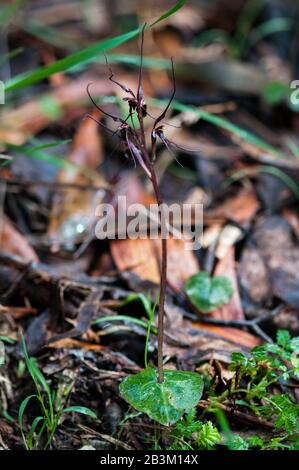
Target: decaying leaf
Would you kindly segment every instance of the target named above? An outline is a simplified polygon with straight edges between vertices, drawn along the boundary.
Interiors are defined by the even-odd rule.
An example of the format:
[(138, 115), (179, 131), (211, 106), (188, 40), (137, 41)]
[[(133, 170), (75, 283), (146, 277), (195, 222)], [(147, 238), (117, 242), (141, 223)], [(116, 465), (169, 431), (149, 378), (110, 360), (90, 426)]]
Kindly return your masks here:
[(47, 345), (49, 348), (58, 349), (66, 348), (71, 349), (78, 349), (82, 348), (86, 349), (90, 351), (100, 351), (104, 348), (103, 347), (102, 345), (90, 343), (78, 340), (74, 338), (67, 338), (63, 339), (51, 342)]
[(238, 286), (235, 263), (235, 250), (232, 246), (224, 258), (217, 263), (215, 271), (215, 276), (226, 276), (230, 280), (233, 290), (233, 294), (229, 302), (219, 307), (211, 313), (212, 318), (217, 318), (225, 320), (244, 320), (244, 315), (242, 305), (239, 293)]
[[(52, 119), (43, 109), (43, 103), (47, 100), (53, 103), (61, 112), (58, 118), (66, 117), (68, 112), (73, 109), (79, 108), (80, 104), (88, 103), (88, 97), (86, 92), (86, 88), (89, 82), (93, 81), (93, 77), (85, 77), (58, 88), (51, 92), (44, 95), (40, 95), (37, 99), (32, 100), (14, 109), (9, 109), (1, 114), (0, 125), (0, 141), (15, 145), (22, 145), (31, 137), (46, 127)], [(95, 95), (105, 95), (112, 92), (112, 86), (109, 81), (96, 78), (93, 90)], [(82, 110), (79, 115), (82, 117)]]
[(198, 328), (204, 331), (214, 333), (220, 337), (235, 344), (248, 349), (252, 348), (260, 344), (261, 340), (257, 337), (245, 331), (232, 327), (223, 327), (215, 325), (203, 323), (199, 322), (193, 322), (193, 327)]
[(298, 309), (299, 305), (298, 287), (299, 281), (298, 275), (299, 257), (299, 249), (297, 245), (293, 240), (291, 227), (285, 220), (278, 216), (258, 219), (255, 226), (253, 239), (248, 247), (244, 251), (239, 272), (242, 286), (246, 294), (252, 302), (265, 302), (273, 296), (278, 297), (292, 307)]
[[(141, 279), (150, 281), (159, 285), (160, 277), (159, 258), (160, 246), (159, 240), (152, 240), (148, 239), (139, 239), (133, 240), (129, 239), (112, 241), (110, 244), (113, 258), (119, 270), (122, 271), (128, 270), (138, 275)], [(198, 271), (198, 264), (193, 252), (185, 249), (183, 241), (170, 238), (167, 240), (168, 254), (168, 271), (167, 278), (171, 286), (180, 291), (187, 278)]]
[(247, 188), (240, 191), (237, 195), (233, 197), (229, 197), (224, 203), (220, 205), (216, 208), (212, 210), (208, 210), (205, 215), (205, 217), (209, 222), (211, 219), (220, 220), (218, 219), (227, 220), (233, 220), (239, 224), (243, 224), (250, 221), (255, 215), (259, 207), (259, 203), (255, 194), (253, 190)]
[[(96, 173), (96, 169), (100, 164), (102, 160), (102, 141), (99, 132), (99, 127), (95, 121), (91, 119), (86, 119), (81, 124), (74, 139), (71, 153), (68, 157), (69, 161), (78, 165), (78, 169), (61, 169), (57, 180), (61, 183), (75, 183), (87, 186), (84, 190), (78, 189), (67, 188), (56, 194), (54, 198), (48, 231), (48, 235), (51, 241), (58, 246), (61, 244), (69, 248), (72, 248), (85, 237), (89, 237), (93, 238), (92, 230), (95, 223), (95, 214), (97, 204), (101, 202), (105, 194), (105, 190), (88, 189), (88, 185), (94, 185), (100, 188), (105, 186), (102, 176)], [(92, 179), (81, 173), (80, 167), (85, 167), (90, 169), (93, 174)]]
[(24, 259), (24, 260), (28, 262), (33, 261), (38, 262), (38, 256), (34, 250), (23, 235), (16, 229), (10, 220), (5, 216), (0, 223), (0, 247), (2, 251), (17, 255)]

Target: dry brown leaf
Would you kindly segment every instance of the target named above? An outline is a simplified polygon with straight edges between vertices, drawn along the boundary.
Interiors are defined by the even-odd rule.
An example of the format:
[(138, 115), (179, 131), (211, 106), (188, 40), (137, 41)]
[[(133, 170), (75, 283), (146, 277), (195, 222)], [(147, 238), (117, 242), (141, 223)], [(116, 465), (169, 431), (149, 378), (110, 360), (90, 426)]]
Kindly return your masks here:
[[(161, 257), (161, 239), (151, 240), (147, 238), (133, 240), (128, 238), (124, 240), (112, 240), (110, 244), (112, 256), (117, 267), (121, 272), (127, 270), (131, 271), (144, 280), (150, 281), (156, 284), (160, 283), (160, 270), (158, 256)], [(190, 251), (184, 249), (184, 240), (170, 238), (167, 240), (168, 256), (168, 261), (167, 278), (170, 285), (179, 291), (186, 279), (197, 272), (199, 268), (194, 252)], [(146, 191), (138, 179), (134, 176), (127, 175), (121, 181), (117, 190), (119, 195), (125, 195), (127, 204), (139, 203), (148, 207), (151, 204), (156, 203), (154, 197)]]
[(4, 306), (0, 306), (0, 314), (2, 313), (9, 314), (15, 319), (21, 319), (21, 318), (33, 315), (37, 315), (38, 311), (37, 309), (30, 307), (22, 307)]
[[(59, 244), (63, 242), (72, 243), (82, 240), (82, 235), (92, 228), (95, 217), (95, 210), (96, 206), (104, 195), (103, 191), (75, 189), (68, 188), (56, 194), (54, 198), (48, 231), (48, 236)], [(102, 141), (99, 132), (99, 126), (93, 119), (87, 119), (81, 122), (73, 142), (73, 147), (68, 159), (70, 162), (93, 171), (98, 167), (102, 161)], [(61, 183), (74, 183), (83, 185), (94, 184), (102, 187), (103, 181), (101, 176), (94, 176), (92, 180), (78, 169), (61, 169), (57, 180)], [(98, 118), (98, 114), (94, 117)]]
[(253, 190), (245, 188), (240, 191), (236, 196), (228, 198), (223, 204), (219, 206), (215, 209), (208, 211), (204, 215), (204, 219), (205, 223), (209, 223), (213, 220), (228, 220), (226, 219), (234, 220), (236, 223), (243, 224), (250, 221), (255, 215), (259, 207), (259, 203), (255, 194)]
[(160, 280), (160, 275), (156, 255), (152, 241), (149, 239), (138, 239), (134, 240), (130, 239), (124, 240), (113, 240), (110, 244), (112, 256), (117, 267), (120, 272), (128, 270), (133, 272), (141, 278), (141, 279), (150, 281), (154, 283), (158, 284)]
[[(170, 238), (167, 240), (168, 258), (168, 272), (167, 277), (169, 284), (173, 287), (178, 291), (181, 290), (186, 280), (191, 276), (195, 274), (199, 271), (199, 265), (195, 255), (193, 251), (186, 250), (185, 244), (183, 240)], [(159, 243), (159, 249), (160, 247), (160, 242), (158, 239), (157, 243)]]
[(235, 264), (235, 251), (234, 247), (231, 247), (224, 258), (218, 262), (215, 271), (215, 276), (226, 276), (230, 281), (233, 288), (233, 295), (229, 302), (221, 306), (214, 311), (210, 314), (212, 318), (216, 318), (224, 320), (244, 320), (244, 315), (240, 297), (239, 292)]
[[(42, 103), (44, 99), (52, 100), (61, 111), (61, 115), (58, 119), (62, 119), (69, 113), (71, 109), (77, 108), (84, 103), (88, 103), (88, 97), (86, 91), (87, 84), (92, 82), (93, 78), (89, 77), (74, 81), (51, 92), (41, 96), (37, 99), (33, 99), (26, 103), (14, 109), (8, 110), (3, 112), (0, 118), (0, 141), (15, 145), (22, 145), (31, 137), (44, 128), (49, 124), (51, 118), (43, 109)], [(111, 94), (113, 90), (112, 83), (105, 79), (101, 80), (95, 78), (92, 90), (94, 96)]]
[(34, 250), (23, 235), (16, 229), (10, 220), (6, 217), (4, 217), (0, 226), (0, 247), (1, 251), (10, 253), (22, 257), (25, 261), (30, 262), (34, 261), (35, 262), (39, 262), (38, 256)]
[(72, 338), (64, 338), (66, 339), (61, 339), (48, 344), (47, 347), (55, 349), (68, 348), (83, 348), (92, 351), (100, 351), (104, 349), (104, 346), (87, 342), (82, 341)]
[[(130, 270), (140, 277), (141, 279), (150, 281), (159, 284), (160, 280), (160, 272), (158, 260), (161, 250), (161, 240), (139, 239), (133, 240), (128, 239), (112, 241), (110, 245), (113, 258), (117, 267), (121, 271)], [(168, 257), (167, 279), (170, 285), (179, 292), (187, 278), (199, 271), (199, 265), (193, 252), (185, 249), (184, 245), (184, 241), (171, 238), (167, 239)]]
[(257, 337), (252, 334), (236, 328), (230, 327), (225, 327), (209, 324), (198, 322), (193, 322), (192, 325), (194, 328), (198, 328), (205, 331), (212, 332), (227, 340), (232, 342), (240, 346), (248, 348), (252, 348), (260, 344), (261, 344), (261, 340)]

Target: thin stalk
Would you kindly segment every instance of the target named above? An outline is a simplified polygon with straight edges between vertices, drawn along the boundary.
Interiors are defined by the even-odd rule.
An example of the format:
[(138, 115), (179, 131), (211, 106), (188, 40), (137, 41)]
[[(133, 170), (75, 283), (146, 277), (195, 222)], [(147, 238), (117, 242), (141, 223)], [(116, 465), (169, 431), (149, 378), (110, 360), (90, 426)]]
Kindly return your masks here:
[(151, 310), (149, 317), (147, 332), (146, 337), (144, 353), (144, 360), (145, 368), (149, 367), (148, 366), (148, 349), (150, 336), (152, 324), (154, 319), (155, 312), (159, 297), (157, 295), (157, 299), (154, 305)]
[[(164, 221), (162, 199), (153, 162), (154, 158), (150, 159), (150, 158), (146, 149), (146, 142), (142, 110), (139, 105), (137, 109), (138, 118), (140, 125), (141, 146), (144, 159), (147, 166), (150, 172), (152, 185), (157, 203), (160, 209), (161, 240), (161, 246), (162, 250), (161, 263), (160, 290), (158, 316), (158, 346), (157, 350), (158, 356), (158, 383), (163, 383), (164, 379), (163, 362), (163, 348), (164, 326), (164, 311), (166, 291), (167, 275), (167, 241), (165, 237), (163, 237), (163, 227)], [(155, 150), (155, 145), (152, 145), (152, 157), (154, 156)]]
[(151, 178), (156, 199), (157, 203), (160, 208), (161, 236), (161, 246), (162, 250), (161, 265), (160, 290), (160, 294), (158, 314), (158, 335), (157, 333), (158, 341), (158, 382), (161, 383), (164, 381), (163, 360), (163, 349), (164, 327), (164, 311), (166, 291), (167, 275), (167, 239), (163, 235), (163, 227), (164, 219), (162, 201), (159, 188), (155, 171), (152, 163), (150, 166)]

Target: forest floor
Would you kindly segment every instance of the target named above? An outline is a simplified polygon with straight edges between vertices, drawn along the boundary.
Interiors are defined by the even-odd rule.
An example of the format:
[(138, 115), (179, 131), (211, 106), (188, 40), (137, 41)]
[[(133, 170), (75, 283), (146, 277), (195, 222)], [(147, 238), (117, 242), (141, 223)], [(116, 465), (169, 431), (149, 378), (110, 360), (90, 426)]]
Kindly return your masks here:
[[(86, 6), (74, 0), (4, 3), (1, 22), (0, 78), (5, 83), (5, 102), (0, 111), (0, 342), (5, 346), (0, 361), (0, 449), (210, 449), (226, 447), (233, 449), (293, 449), (299, 447), (299, 361), (299, 212), (299, 99), (291, 83), (299, 74), (298, 9), (290, 2), (220, 0), (212, 3), (191, 0), (152, 27), (148, 26), (176, 2), (122, 2), (90, 0)], [(157, 363), (157, 322), (155, 306), (159, 292), (161, 259), (160, 241), (149, 238), (96, 237), (97, 207), (104, 202), (117, 209), (120, 196), (146, 207), (156, 202), (150, 181), (136, 153), (130, 151), (123, 125), (127, 116), (128, 88), (138, 94), (140, 56), (140, 25), (146, 22), (143, 64), (143, 89), (147, 105), (145, 130), (149, 137), (155, 120), (166, 107), (174, 87), (170, 58), (174, 60), (176, 93), (163, 120), (155, 167), (162, 197), (167, 204), (200, 204), (203, 208), (203, 224), (200, 250), (188, 250), (184, 239), (167, 239), (168, 258), (164, 342), (164, 362), (167, 369), (197, 372), (204, 379), (204, 390), (198, 405), (174, 425), (165, 427), (127, 404), (118, 388), (124, 378)], [(105, 112), (98, 109), (88, 95), (88, 91)], [(104, 114), (121, 117), (120, 123)]]

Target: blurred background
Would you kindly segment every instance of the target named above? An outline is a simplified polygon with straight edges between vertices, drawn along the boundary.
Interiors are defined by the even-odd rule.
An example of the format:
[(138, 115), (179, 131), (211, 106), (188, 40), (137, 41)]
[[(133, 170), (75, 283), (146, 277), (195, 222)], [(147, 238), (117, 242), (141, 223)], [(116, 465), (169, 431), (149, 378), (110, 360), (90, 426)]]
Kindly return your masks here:
[[(94, 212), (98, 201), (114, 199), (115, 195), (126, 194), (130, 201), (148, 203), (152, 200), (152, 189), (149, 181), (111, 134), (116, 128), (116, 123), (98, 110), (89, 98), (86, 88), (90, 82), (93, 99), (102, 104), (107, 112), (125, 118), (127, 111), (123, 90), (109, 79), (111, 67), (117, 81), (133, 90), (137, 89), (140, 58), (140, 27), (146, 22), (143, 68), (143, 85), (150, 115), (146, 121), (146, 130), (151, 130), (153, 116), (158, 116), (166, 106), (174, 86), (170, 58), (174, 58), (176, 93), (166, 118), (165, 133), (170, 143), (167, 149), (161, 144), (156, 169), (165, 202), (197, 202), (205, 205), (204, 249), (187, 257), (175, 246), (175, 263), (169, 271), (170, 282), (179, 290), (185, 279), (207, 263), (212, 271), (216, 259), (224, 259), (228, 254), (235, 276), (236, 262), (240, 264), (238, 275), (248, 312), (255, 301), (268, 303), (270, 288), (263, 259), (259, 260), (259, 282), (255, 276), (256, 258), (249, 263), (246, 250), (260, 229), (256, 215), (267, 218), (262, 230), (266, 238), (273, 227), (280, 231), (274, 240), (283, 247), (291, 226), (298, 234), (299, 127), (298, 102), (290, 97), (297, 91), (291, 88), (291, 82), (299, 77), (299, 43), (298, 2), (285, 0), (155, 1), (73, 0), (1, 1), (0, 19), (1, 27), (0, 76), (5, 84), (5, 105), (0, 107), (1, 196), (2, 250), (30, 260), (38, 259), (61, 266), (65, 270), (100, 274), (117, 267), (121, 272), (129, 268), (146, 281), (159, 282), (159, 273), (154, 253), (136, 249), (137, 241), (131, 249), (94, 240)], [(294, 293), (294, 263), (285, 268), (291, 277), (289, 300), (297, 309), (298, 299)], [(279, 284), (279, 297), (287, 295)], [(256, 292), (261, 284), (265, 291)]]
[[(118, 379), (143, 367), (145, 336), (160, 283), (159, 240), (145, 239), (99, 240), (95, 238), (95, 209), (102, 201), (114, 204), (117, 196), (126, 195), (129, 203), (155, 203), (150, 179), (121, 144), (116, 132), (118, 124), (105, 113), (126, 119), (128, 110), (124, 87), (137, 91), (140, 60), (140, 28), (146, 22), (143, 64), (143, 87), (149, 113), (144, 123), (149, 142), (154, 119), (166, 108), (174, 88), (170, 58), (174, 60), (176, 92), (163, 123), (166, 142), (159, 142), (155, 167), (164, 201), (204, 205), (202, 249), (193, 252), (185, 250), (184, 241), (168, 238), (168, 265), (165, 328), (165, 353), (169, 367), (197, 371), (199, 363), (211, 371), (211, 383), (230, 387), (232, 375), (228, 368), (231, 351), (245, 351), (266, 341), (274, 340), (278, 328), (287, 328), (291, 335), (299, 335), (299, 93), (293, 81), (299, 80), (299, 0), (30, 0), (0, 0), (0, 79), (4, 82), (5, 104), (0, 107), (0, 337), (8, 342), (5, 366), (1, 369), (0, 394), (0, 431), (11, 448), (22, 447), (17, 424), (17, 409), (31, 386), (20, 360), (20, 332), (24, 332), (28, 353), (38, 357), (38, 364), (51, 386), (67, 380), (77, 384), (71, 402), (96, 409), (101, 420), (94, 426), (106, 436), (120, 436), (118, 425), (128, 411), (118, 392)], [(204, 270), (208, 276), (226, 276), (232, 297), (212, 305), (207, 316), (186, 292), (186, 280)], [(78, 429), (79, 417), (72, 417), (57, 439), (57, 448), (78, 448), (85, 440), (86, 431)], [(153, 441), (137, 432), (125, 431), (124, 442), (136, 448)], [(253, 413), (251, 403), (233, 399), (226, 415), (234, 417), (233, 412)], [(156, 338), (153, 332), (149, 342), (149, 360), (156, 361)], [(245, 425), (260, 427), (262, 405)], [(282, 345), (290, 343), (287, 331), (281, 335)], [(121, 87), (109, 80), (112, 70)], [(264, 428), (272, 433), (274, 422)], [(288, 389), (297, 394), (297, 384)], [(283, 402), (288, 414), (290, 401)]]

